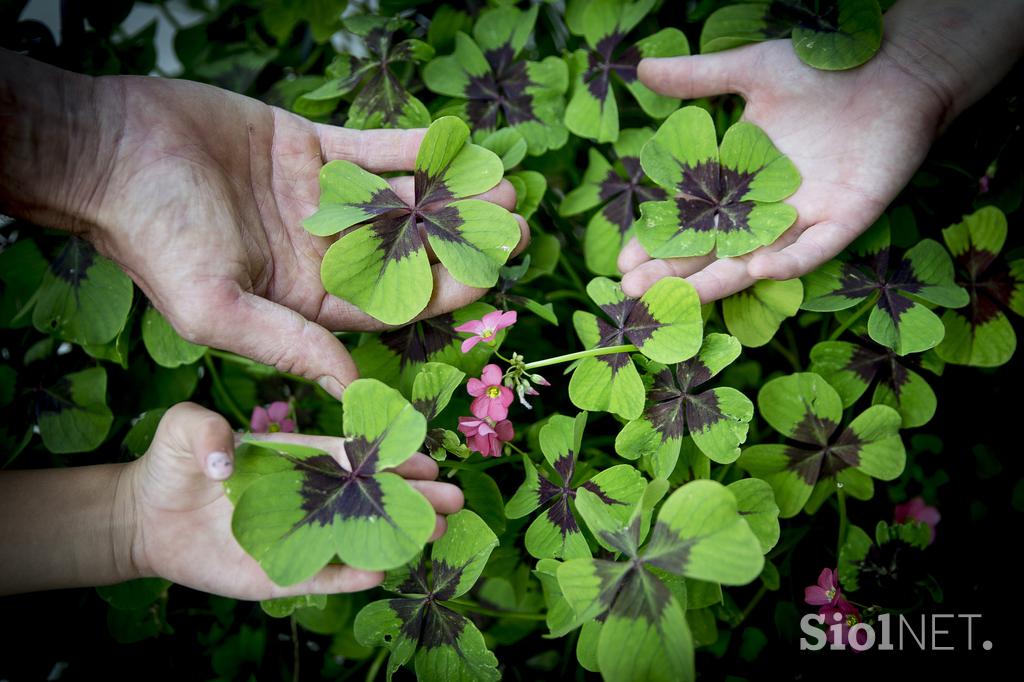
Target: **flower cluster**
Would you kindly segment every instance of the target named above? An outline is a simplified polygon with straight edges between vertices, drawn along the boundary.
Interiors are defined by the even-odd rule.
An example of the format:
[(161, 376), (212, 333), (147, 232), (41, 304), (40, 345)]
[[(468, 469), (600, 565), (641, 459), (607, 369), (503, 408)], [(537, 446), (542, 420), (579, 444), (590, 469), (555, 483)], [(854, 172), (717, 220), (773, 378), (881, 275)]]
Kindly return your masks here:
[[(843, 597), (838, 583), (837, 572), (825, 567), (820, 574), (817, 583), (805, 588), (805, 600), (807, 604), (820, 607), (818, 612), (824, 619), (827, 641), (831, 644), (836, 644), (837, 634), (841, 645), (845, 648), (850, 643), (850, 629), (862, 620), (859, 610)], [(858, 645), (866, 644), (867, 633), (860, 629), (855, 636)]]
[[(472, 416), (459, 417), (458, 430), (465, 435), (468, 448), (487, 457), (499, 457), (502, 453), (503, 444), (512, 440), (515, 434), (513, 425), (508, 419), (508, 410), (516, 396), (527, 409), (532, 408), (524, 397), (539, 395), (532, 385), (551, 386), (541, 375), (528, 373), (523, 356), (513, 352), (508, 372), (503, 372), (497, 364), (489, 364), (484, 367), (479, 378), (471, 378), (467, 385), (467, 391), (473, 398), (470, 409)], [(516, 324), (518, 314), (514, 311), (495, 311), (484, 315), (480, 320), (472, 320), (455, 327), (456, 331), (473, 334), (462, 343), (461, 351), (467, 353), (480, 343), (493, 343), (499, 332)]]

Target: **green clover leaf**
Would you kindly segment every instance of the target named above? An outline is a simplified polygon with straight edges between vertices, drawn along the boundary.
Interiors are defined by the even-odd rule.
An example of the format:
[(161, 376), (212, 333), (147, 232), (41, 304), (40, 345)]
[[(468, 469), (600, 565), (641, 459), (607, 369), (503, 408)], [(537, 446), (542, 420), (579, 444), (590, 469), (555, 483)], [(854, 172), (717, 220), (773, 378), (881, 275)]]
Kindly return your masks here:
[(406, 90), (399, 73), (410, 71), (407, 66), (429, 60), (434, 54), (433, 48), (420, 40), (412, 39), (399, 40), (397, 33), (412, 28), (412, 22), (400, 19), (371, 16), (349, 17), (345, 22), (347, 30), (359, 37), (366, 50), (366, 58), (359, 58), (348, 54), (338, 55), (326, 69), (327, 80), (315, 89), (300, 96), (293, 107), (299, 114), (324, 118), (334, 111), (341, 99), (362, 83), (362, 88), (349, 105), (345, 126), (358, 129), (427, 127), (430, 123), (431, 117), (424, 104)]
[(751, 475), (769, 482), (774, 491), (782, 518), (794, 516), (813, 498), (818, 505), (833, 492), (838, 484), (849, 485), (848, 491), (864, 490), (870, 496), (870, 482), (866, 487), (862, 479), (870, 477), (888, 481), (898, 477), (904, 469), (906, 455), (899, 431), (902, 421), (900, 414), (887, 405), (873, 405), (853, 419), (844, 429), (838, 430), (843, 410), (842, 398), (822, 377), (814, 373), (798, 373), (771, 380), (758, 393), (758, 408), (765, 420), (782, 435), (802, 445), (763, 444), (746, 448), (736, 463)]
[(653, 476), (666, 479), (676, 467), (683, 435), (688, 432), (699, 449), (711, 459), (719, 463), (733, 462), (740, 456), (740, 446), (745, 441), (749, 422), (753, 416), (753, 403), (735, 388), (722, 387), (701, 391), (697, 389), (716, 375), (739, 356), (741, 349), (738, 339), (724, 334), (708, 334), (696, 356), (673, 367), (658, 365), (652, 366), (653, 382), (647, 393), (648, 407), (640, 418), (630, 422), (619, 432), (615, 442), (616, 452), (630, 460), (648, 456)]
[(614, 166), (595, 148), (589, 149), (589, 165), (579, 186), (567, 194), (559, 207), (559, 214), (565, 216), (575, 215), (599, 206), (600, 210), (593, 213), (587, 225), (584, 240), (584, 256), (588, 269), (597, 275), (613, 276), (618, 274), (617, 257), (626, 242), (633, 234), (640, 202), (666, 199), (665, 191), (646, 182), (640, 163), (640, 150), (654, 133), (648, 129), (623, 130), (613, 146), (616, 158)]
[(883, 215), (867, 232), (852, 243), (843, 254), (804, 277), (805, 298), (801, 309), (816, 311), (835, 311), (849, 308), (869, 299), (874, 302), (868, 321), (868, 333), (871, 339), (901, 355), (925, 351), (941, 343), (945, 333), (942, 321), (924, 303), (951, 308), (963, 307), (970, 301), (967, 292), (955, 283), (953, 264), (947, 251), (936, 240), (924, 239), (906, 252), (898, 262), (892, 264), (889, 219)]
[(722, 300), (722, 314), (727, 329), (744, 347), (759, 347), (769, 343), (779, 329), (784, 320), (796, 315), (803, 300), (804, 292), (801, 279), (783, 280), (759, 280), (748, 288)]
[(383, 588), (402, 596), (371, 603), (361, 610), (355, 619), (354, 628), (356, 639), (365, 646), (385, 646), (389, 650), (388, 679), (400, 667), (413, 660), (417, 678), (426, 682), (445, 682), (450, 679), (492, 681), (500, 679), (495, 656), (487, 649), (483, 636), (472, 621), (446, 606), (445, 602), (461, 597), (476, 583), (499, 539), (480, 517), (466, 509), (448, 517), (448, 530), (432, 547), (429, 576), (423, 555), (403, 568), (388, 573)]
[(131, 307), (134, 288), (131, 280), (114, 262), (100, 255), (86, 242), (76, 237), (71, 237), (43, 275), (32, 316), (33, 323), (37, 330), (79, 344), (104, 344), (113, 340), (125, 326)]
[(930, 421), (936, 410), (937, 400), (934, 392), (923, 377), (908, 366), (907, 359), (897, 355), (889, 349), (838, 341), (826, 341), (816, 344), (812, 349), (810, 355), (811, 362), (810, 371), (821, 375), (840, 395), (844, 408), (850, 407), (874, 384), (871, 404), (889, 405), (898, 411), (902, 418), (902, 428), (912, 428), (924, 425)]
[(521, 237), (517, 220), (503, 208), (487, 201), (463, 198), (490, 190), (501, 180), (503, 169), (500, 159), (487, 149), (468, 143), (469, 129), (456, 117), (442, 117), (429, 126), (416, 159), (415, 204), (408, 206), (392, 191), (388, 182), (347, 161), (329, 161), (319, 174), (322, 190), (319, 211), (302, 223), (309, 232), (321, 236), (343, 233), (324, 256), (320, 274), (327, 291), (356, 305), (374, 317), (389, 324), (405, 324), (425, 308), (433, 292), (433, 277), (420, 227), (434, 253), (455, 279), (470, 286), (485, 288), (495, 285), (500, 269)]
[[(630, 343), (636, 346), (639, 352), (654, 361), (669, 364), (685, 360), (693, 356), (700, 348), (703, 326), (698, 295), (691, 285), (681, 278), (664, 278), (651, 287), (640, 299), (625, 297), (619, 284), (600, 276), (587, 285), (588, 295), (613, 322), (608, 322), (588, 312), (576, 311), (572, 319), (578, 335), (586, 348), (605, 348)], [(643, 410), (644, 386), (628, 352), (620, 352), (583, 358), (575, 370), (569, 384), (570, 399), (580, 409), (594, 411), (609, 411), (628, 419), (637, 419)]]
[(641, 59), (647, 57), (669, 57), (689, 54), (689, 44), (684, 34), (676, 28), (666, 28), (631, 44), (625, 41), (628, 34), (655, 4), (655, 0), (640, 0), (634, 3), (623, 0), (572, 0), (567, 8), (566, 21), (570, 31), (584, 38), (589, 49), (576, 51), (570, 57), (574, 83), (571, 98), (565, 110), (565, 124), (575, 135), (603, 142), (615, 142), (619, 135), (618, 103), (611, 82), (617, 82), (629, 90), (645, 113), (655, 119), (664, 118), (678, 106), (678, 100), (656, 94), (640, 82), (637, 76), (637, 67)]
[(526, 480), (506, 505), (505, 514), (508, 518), (520, 518), (545, 505), (544, 513), (536, 517), (525, 534), (525, 545), (528, 552), (537, 559), (590, 557), (591, 553), (589, 546), (579, 527), (572, 505), (579, 490), (586, 490), (594, 494), (601, 503), (610, 507), (613, 513), (618, 512), (623, 524), (627, 521), (634, 506), (640, 500), (645, 488), (642, 476), (634, 467), (627, 465), (614, 466), (601, 472), (584, 482), (574, 484), (579, 446), (576, 426), (577, 420), (556, 414), (540, 429), (540, 443), (545, 459), (557, 476), (557, 482), (539, 474), (529, 457), (523, 457)]
[(1024, 316), (1024, 258), (1009, 262), (999, 257), (1007, 235), (1007, 220), (1002, 211), (990, 205), (964, 217), (963, 221), (943, 230), (943, 238), (957, 265), (957, 283), (969, 292), (969, 306), (959, 310), (947, 310), (942, 317), (945, 335), (935, 351), (945, 362), (981, 367), (992, 367), (1004, 364), (1011, 358), (1016, 348), (1016, 334), (1004, 310)]
[(617, 526), (593, 493), (581, 490), (577, 497), (577, 507), (595, 536), (628, 559), (620, 562), (585, 558), (568, 560), (556, 569), (558, 585), (577, 622), (585, 623), (581, 638), (581, 661), (588, 669), (599, 670), (605, 680), (694, 680), (692, 637), (685, 618), (686, 588), (682, 577), (733, 585), (747, 584), (760, 574), (764, 562), (761, 542), (743, 517), (736, 496), (730, 489), (714, 481), (693, 481), (678, 489), (663, 503), (645, 546), (639, 506), (626, 526)]
[(561, 121), (564, 107), (564, 94), (568, 85), (568, 73), (564, 60), (553, 56), (536, 63), (519, 59), (519, 54), (533, 30), (538, 10), (536, 5), (525, 11), (507, 6), (488, 9), (480, 13), (471, 37), (460, 31), (455, 36), (454, 54), (435, 58), (424, 67), (423, 80), (431, 91), (457, 99), (444, 108), (444, 112), (457, 115), (471, 124), (474, 131), (485, 137), (499, 128), (506, 127), (518, 132), (525, 141), (531, 156), (562, 147), (568, 139), (568, 132)]
[(343, 562), (365, 570), (388, 570), (404, 564), (420, 552), (434, 528), (434, 512), (429, 502), (397, 474), (384, 471), (407, 460), (423, 442), (427, 421), (401, 394), (373, 379), (360, 379), (348, 386), (343, 398), (346, 469), (333, 455), (316, 448), (272, 441), (247, 440), (251, 446), (238, 464), (236, 472), (227, 483), (228, 495), (236, 501), (231, 527), (238, 542), (278, 585), (293, 585), (311, 577), (337, 555)]
[(640, 151), (641, 164), (646, 174), (669, 193), (670, 199), (641, 203), (641, 218), (637, 228), (637, 237), (651, 256), (657, 258), (705, 255), (714, 251), (718, 258), (742, 255), (775, 241), (796, 220), (796, 209), (782, 201), (800, 187), (800, 175), (789, 159), (781, 154), (762, 130), (750, 123), (736, 123), (727, 130), (719, 147), (713, 121), (709, 113), (701, 107), (689, 106), (674, 112)]
[(66, 375), (52, 386), (39, 392), (36, 404), (37, 421), (44, 446), (54, 453), (84, 452), (94, 450), (103, 442), (113, 422), (113, 415), (106, 403), (107, 373), (101, 366), (88, 369)]
[(791, 37), (794, 51), (803, 62), (815, 68), (825, 70), (843, 70), (857, 67), (871, 59), (881, 46), (883, 29), (882, 12), (877, 0), (839, 0), (818, 5), (804, 0), (774, 0), (770, 2), (740, 2), (718, 9), (705, 21), (700, 38), (701, 53), (709, 53), (733, 48), (755, 42)]

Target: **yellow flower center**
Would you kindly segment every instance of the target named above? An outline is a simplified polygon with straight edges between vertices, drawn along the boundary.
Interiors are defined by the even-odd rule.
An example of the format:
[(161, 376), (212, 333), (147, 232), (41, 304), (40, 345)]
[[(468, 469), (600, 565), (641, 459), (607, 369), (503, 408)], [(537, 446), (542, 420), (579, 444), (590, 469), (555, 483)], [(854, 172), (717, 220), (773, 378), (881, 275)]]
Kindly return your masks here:
[(271, 422), (268, 427), (268, 431), (269, 433), (273, 433), (280, 432), (280, 426), (275, 422)]
[(833, 587), (832, 589), (827, 590), (826, 593), (827, 598), (831, 601), (835, 597), (836, 591)]
[(853, 614), (849, 614), (846, 619), (846, 624), (851, 627), (859, 622), (857, 616)]
[(494, 399), (498, 398), (500, 395), (500, 387), (496, 385), (487, 388), (486, 394), (489, 398)]
[(481, 338), (486, 338), (496, 334), (495, 330), (488, 328), (484, 328), (480, 333)]

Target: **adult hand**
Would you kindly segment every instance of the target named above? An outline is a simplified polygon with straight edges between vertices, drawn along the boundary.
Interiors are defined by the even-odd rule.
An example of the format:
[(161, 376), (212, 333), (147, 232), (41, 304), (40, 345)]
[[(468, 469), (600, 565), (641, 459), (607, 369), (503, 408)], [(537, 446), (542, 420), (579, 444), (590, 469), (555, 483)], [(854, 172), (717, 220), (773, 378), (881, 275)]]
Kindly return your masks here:
[[(319, 275), (322, 256), (333, 240), (311, 236), (300, 223), (316, 210), (319, 197), (318, 173), (326, 162), (345, 158), (373, 172), (412, 171), (424, 130), (354, 130), (318, 124), (256, 100), (193, 82), (158, 78), (77, 76), (0, 49), (0, 210), (42, 225), (76, 231), (123, 267), (181, 335), (193, 342), (214, 346), (316, 381), (336, 397), (358, 375), (349, 354), (330, 331), (370, 331), (387, 327), (348, 303), (325, 292)], [(434, 295), (420, 317), (429, 317), (464, 306), (485, 292), (456, 283), (441, 265), (434, 264)], [(481, 197), (513, 210), (516, 196), (510, 183), (504, 181)], [(391, 179), (397, 194), (412, 202), (412, 176)], [(526, 247), (530, 230), (520, 216), (522, 239), (514, 254)]]
[[(231, 531), (232, 504), (224, 495), (222, 481), (232, 474), (234, 436), (228, 423), (219, 415), (194, 404), (184, 403), (171, 408), (161, 421), (152, 445), (144, 457), (130, 464), (117, 493), (125, 499), (116, 503), (114, 509), (126, 509), (135, 517), (130, 560), (139, 575), (155, 575), (202, 591), (240, 599), (254, 600), (308, 594), (324, 594), (364, 590), (380, 584), (384, 574), (330, 564), (308, 581), (285, 588), (272, 583), (256, 561), (239, 546)], [(453, 514), (463, 506), (463, 493), (454, 485), (434, 481), (439, 471), (435, 461), (419, 453), (395, 469), (431, 502), (438, 515), (433, 540), (442, 535), (446, 527), (442, 514)], [(341, 455), (341, 439), (293, 434), (275, 434), (267, 439), (310, 445)]]
[[(314, 236), (305, 231), (300, 222), (316, 210), (319, 196), (318, 173), (327, 160), (346, 159), (374, 172), (412, 170), (424, 130), (353, 130), (317, 124), (277, 108), (209, 86), (182, 81), (148, 78), (119, 78), (100, 83), (124, 116), (123, 128), (97, 208), (97, 228), (91, 236), (100, 250), (121, 264), (178, 331), (188, 340), (233, 351), (283, 371), (313, 379), (336, 397), (358, 375), (350, 356), (329, 330), (362, 331), (382, 329), (386, 326), (323, 289), (319, 263), (333, 240)], [(456, 282), (440, 264), (434, 264), (434, 296), (420, 317), (429, 317), (467, 305), (485, 292)], [(508, 181), (479, 197), (513, 210), (516, 194)], [(391, 180), (399, 195), (412, 202), (412, 176)], [(520, 217), (523, 236), (517, 254), (528, 242), (529, 228)]]
[(762, 278), (788, 279), (804, 275), (838, 254), (880, 216), (918, 168), (939, 130), (959, 112), (994, 85), (1021, 51), (1017, 39), (1022, 21), (1021, 5), (1000, 1), (981, 13), (966, 0), (903, 0), (885, 15), (885, 39), (878, 55), (860, 68), (838, 72), (819, 71), (798, 60), (789, 40), (774, 40), (723, 52), (697, 56), (642, 60), (638, 78), (658, 93), (685, 99), (737, 93), (747, 101), (742, 119), (760, 126), (803, 175), (800, 189), (786, 201), (798, 210), (797, 222), (776, 243), (740, 257), (718, 259), (714, 255), (652, 260), (635, 238), (624, 247), (618, 261), (625, 293), (637, 297), (663, 276), (683, 276), (695, 286), (704, 302), (728, 296)]

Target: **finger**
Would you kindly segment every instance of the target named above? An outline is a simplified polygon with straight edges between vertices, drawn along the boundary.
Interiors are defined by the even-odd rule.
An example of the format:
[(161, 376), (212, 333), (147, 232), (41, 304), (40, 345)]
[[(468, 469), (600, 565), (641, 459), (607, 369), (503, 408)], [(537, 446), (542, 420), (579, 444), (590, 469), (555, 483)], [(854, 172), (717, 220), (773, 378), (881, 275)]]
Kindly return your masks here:
[(215, 480), (225, 480), (231, 475), (233, 468), (234, 435), (228, 422), (219, 414), (193, 403), (180, 403), (170, 408), (161, 421), (159, 428), (167, 430), (172, 442), (179, 446), (175, 449), (192, 453), (198, 467), (208, 478)]
[(409, 484), (424, 495), (439, 514), (452, 514), (460, 510), (464, 504), (464, 496), (461, 490), (453, 484), (433, 481), (410, 480)]
[(754, 69), (759, 52), (757, 44), (704, 55), (661, 58), (646, 58), (639, 61), (638, 78), (649, 88), (662, 95), (684, 99), (707, 97), (728, 93), (746, 94), (755, 76)]
[(753, 256), (748, 265), (748, 270), (751, 276), (757, 279), (771, 279), (782, 280), (791, 279), (805, 275), (837, 255), (863, 231), (842, 222), (827, 220), (808, 227), (792, 244), (774, 252), (766, 250)]
[[(465, 198), (487, 201), (500, 206), (510, 211), (514, 210), (516, 203), (516, 193), (513, 185), (507, 180), (503, 179), (498, 185), (483, 193)], [(410, 176), (402, 176), (387, 179), (393, 190), (401, 200), (410, 205), (415, 204), (415, 195), (414, 178)]]
[(439, 469), (435, 460), (421, 453), (416, 453), (400, 465), (390, 470), (410, 480), (414, 479), (428, 481), (436, 479), (439, 473)]
[(437, 515), (434, 530), (429, 539), (430, 543), (438, 539), (443, 536), (447, 529), (447, 523), (445, 518), (441, 515)]
[(650, 256), (636, 237), (631, 237), (621, 251), (617, 260), (617, 264), (618, 270), (622, 273), (627, 273), (633, 270), (642, 264), (651, 260)]
[(720, 299), (747, 288), (753, 284), (755, 280), (749, 273), (747, 267), (747, 261), (735, 258), (718, 259), (686, 278), (696, 289), (702, 304)]
[(321, 155), (325, 162), (333, 160), (347, 160), (371, 172), (414, 170), (417, 154), (426, 129), (416, 129), (358, 130), (322, 124), (315, 124), (320, 143)]
[(325, 567), (312, 578), (302, 583), (284, 588), (275, 588), (274, 592), (276, 597), (293, 596), (299, 596), (311, 594), (331, 594), (357, 592), (373, 588), (379, 585), (384, 579), (384, 573), (377, 571), (366, 571), (343, 565), (332, 564)]
[(654, 283), (663, 278), (672, 276), (687, 277), (714, 261), (714, 257), (709, 255), (693, 257), (651, 260), (641, 264), (623, 276), (621, 283), (623, 291), (627, 296), (634, 297), (642, 296)]
[(194, 328), (186, 328), (186, 339), (240, 354), (263, 364), (274, 366), (278, 371), (295, 374), (315, 381), (331, 395), (340, 398), (344, 388), (359, 376), (352, 358), (338, 339), (324, 328), (290, 309), (242, 290), (233, 282), (205, 292), (208, 303), (198, 320), (193, 320)]

